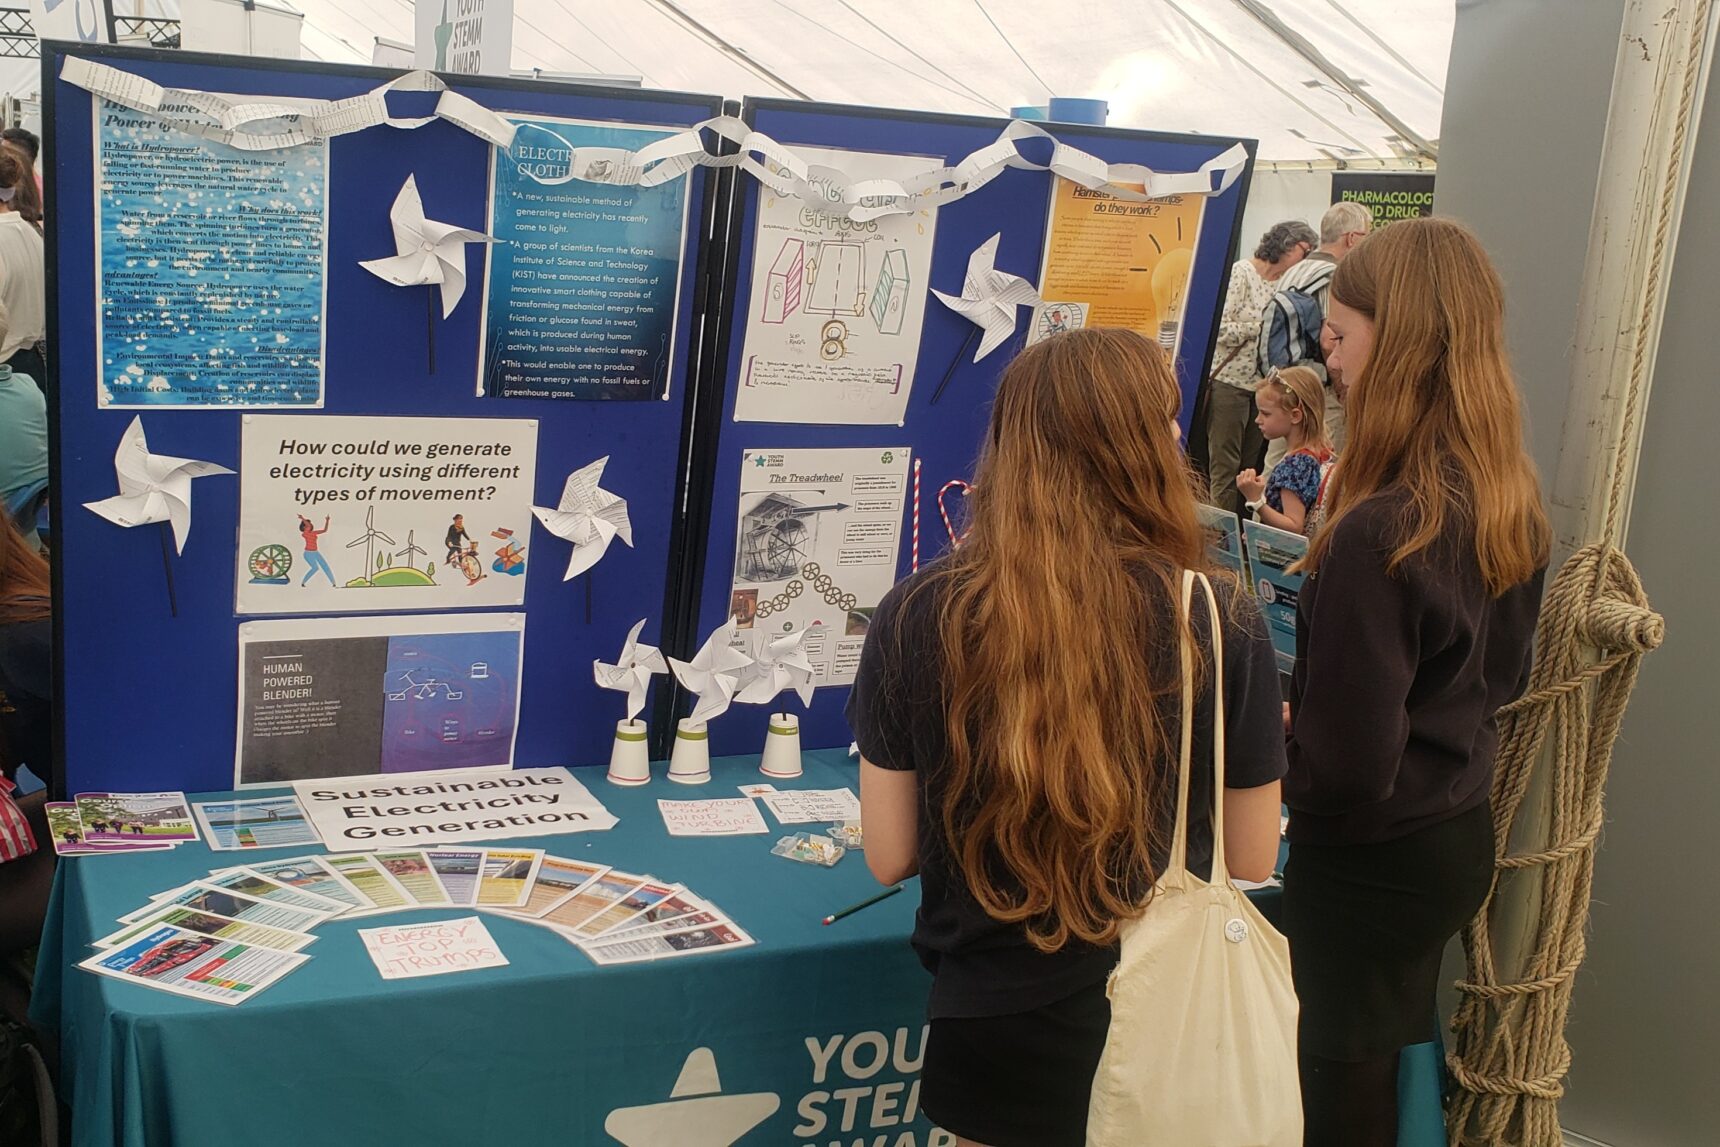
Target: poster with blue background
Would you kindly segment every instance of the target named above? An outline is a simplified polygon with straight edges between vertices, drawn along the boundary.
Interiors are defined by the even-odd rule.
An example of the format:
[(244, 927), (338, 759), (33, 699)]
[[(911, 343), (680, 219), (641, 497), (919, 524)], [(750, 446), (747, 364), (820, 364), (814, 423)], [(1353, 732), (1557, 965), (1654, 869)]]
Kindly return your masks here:
[(94, 109), (97, 177), (99, 405), (112, 408), (315, 407), (322, 406), (328, 151), (325, 142), (264, 151), (245, 151), (180, 130), (150, 115), (98, 100)]
[[(613, 173), (601, 167), (620, 160), (575, 154), (586, 148), (633, 151), (675, 133), (665, 130), (554, 119), (512, 118), (517, 131), (510, 149), (496, 149), (492, 180), (490, 233), (500, 241), (488, 249), (483, 345), (480, 351), (478, 393), (509, 397), (632, 400), (667, 399), (677, 313), (687, 208), (686, 179), (674, 179), (650, 188), (591, 181)], [(590, 179), (574, 178), (576, 163)]]
[(1304, 536), (1277, 529), (1249, 519), (1243, 523), (1249, 566), (1263, 614), (1267, 620), (1280, 672), (1289, 674), (1295, 665), (1297, 604), (1306, 575), (1289, 568), (1306, 555), (1309, 541)]

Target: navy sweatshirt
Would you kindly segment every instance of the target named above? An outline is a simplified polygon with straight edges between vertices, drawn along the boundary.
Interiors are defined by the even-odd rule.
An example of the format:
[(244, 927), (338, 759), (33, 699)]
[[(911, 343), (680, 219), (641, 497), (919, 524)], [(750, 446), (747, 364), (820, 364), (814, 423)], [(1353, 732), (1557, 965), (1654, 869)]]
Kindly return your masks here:
[(1387, 565), (1402, 517), (1403, 495), (1385, 492), (1370, 499), (1336, 522), (1321, 566), (1308, 577), (1298, 604), (1297, 659), (1292, 681), (1292, 731), (1284, 790), (1291, 843), (1358, 844), (1392, 840), (1467, 812), (1489, 799), (1497, 743), (1495, 711), (1524, 692), (1545, 571), (1494, 598), (1483, 581), (1468, 524), (1452, 521), (1439, 539), (1388, 576)]

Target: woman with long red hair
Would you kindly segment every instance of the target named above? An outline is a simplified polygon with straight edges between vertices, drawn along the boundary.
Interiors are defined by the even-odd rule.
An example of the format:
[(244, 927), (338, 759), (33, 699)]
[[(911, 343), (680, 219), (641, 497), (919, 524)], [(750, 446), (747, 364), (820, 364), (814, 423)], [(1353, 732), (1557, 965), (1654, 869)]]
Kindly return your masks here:
[(0, 514), (0, 957), (34, 946), (39, 939), (51, 885), (54, 858), (43, 809), (47, 794), (40, 792), (15, 800), (13, 790), (17, 769), (23, 764), (51, 787), (56, 772), (52, 746), (51, 587), (47, 560), (19, 532), (8, 515)]
[(1480, 907), (1491, 885), (1495, 855), (1489, 799), (1497, 737), (1493, 714), (1525, 688), (1550, 534), (1535, 470), (1524, 446), (1520, 401), (1505, 351), (1502, 284), (1473, 235), (1451, 221), (1401, 221), (1363, 240), (1334, 274), (1327, 317), (1332, 343), (1327, 363), (1347, 380), (1348, 445), (1328, 488), (1329, 520), (1311, 544), (1299, 616), (1286, 799), (1290, 811), (1284, 911), (1301, 1011), (1300, 1046), (1307, 1144), (1323, 1147), (1389, 1147), (1397, 1141), (1396, 1087), (1399, 1049), (1434, 1038), (1436, 981), (1448, 941)]
[[(1091, 329), (1058, 334), (1024, 351), (1001, 376), (971, 501), (971, 531), (964, 545), (891, 590), (873, 618), (847, 713), (859, 745), (866, 863), (887, 884), (919, 872), (922, 900), (912, 941), (933, 976), (920, 1096), (927, 1114), (966, 1143), (1024, 1147), (1083, 1145), (1089, 1096), (1111, 1016), (1104, 982), (1117, 961), (1120, 926), (1151, 908), (1146, 895), (1165, 866), (1172, 834), (1180, 741), (1180, 652), (1186, 635), (1201, 652), (1190, 804), (1190, 866), (1204, 874), (1213, 852), (1211, 746), (1218, 719), (1226, 734), (1225, 858), (1233, 875), (1251, 880), (1269, 876), (1276, 859), (1284, 746), (1278, 676), (1264, 626), (1249, 598), (1217, 577), (1224, 632), (1215, 636), (1200, 607), (1191, 627), (1178, 620), (1182, 572), (1212, 572), (1176, 424), (1180, 393), (1159, 347), (1129, 330)], [(1224, 641), (1225, 710), (1214, 713), (1210, 648)]]

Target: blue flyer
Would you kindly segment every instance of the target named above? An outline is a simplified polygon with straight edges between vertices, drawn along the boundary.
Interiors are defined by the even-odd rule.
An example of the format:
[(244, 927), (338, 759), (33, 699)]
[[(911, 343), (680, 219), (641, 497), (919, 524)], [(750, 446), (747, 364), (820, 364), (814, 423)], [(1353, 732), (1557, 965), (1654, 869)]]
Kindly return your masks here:
[(492, 178), (490, 233), (501, 241), (488, 248), (483, 345), (480, 349), (478, 391), (496, 396), (601, 400), (667, 400), (677, 318), (687, 209), (687, 178), (672, 178), (653, 188), (598, 182), (624, 154), (676, 133), (670, 130), (513, 116), (517, 131), (510, 149), (496, 149)]
[(1290, 567), (1307, 554), (1308, 540), (1301, 535), (1281, 530), (1251, 520), (1242, 523), (1253, 584), (1269, 628), (1279, 668), (1282, 673), (1290, 673), (1295, 663), (1297, 603), (1306, 574), (1290, 571)]
[(98, 403), (108, 408), (317, 407), (322, 406), (328, 145), (320, 143), (248, 152), (180, 130), (152, 115), (96, 101), (98, 354)]

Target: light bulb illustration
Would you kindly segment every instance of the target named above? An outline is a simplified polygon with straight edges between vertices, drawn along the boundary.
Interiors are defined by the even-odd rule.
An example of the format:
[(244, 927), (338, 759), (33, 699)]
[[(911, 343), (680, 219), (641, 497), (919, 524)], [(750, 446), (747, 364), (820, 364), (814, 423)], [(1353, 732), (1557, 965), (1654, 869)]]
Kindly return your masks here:
[(1168, 359), (1174, 354), (1192, 267), (1192, 250), (1180, 246), (1164, 254), (1152, 271), (1151, 283), (1158, 320), (1158, 342)]

